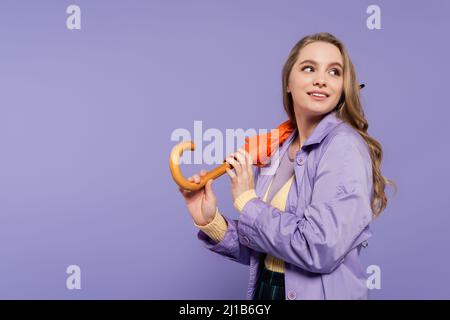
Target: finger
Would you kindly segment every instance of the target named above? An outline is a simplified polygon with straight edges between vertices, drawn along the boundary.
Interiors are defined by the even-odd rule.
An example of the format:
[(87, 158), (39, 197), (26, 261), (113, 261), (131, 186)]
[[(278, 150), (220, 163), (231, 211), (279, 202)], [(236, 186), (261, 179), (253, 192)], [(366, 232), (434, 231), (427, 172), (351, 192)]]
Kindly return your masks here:
[(205, 192), (206, 198), (207, 200), (212, 199), (213, 199), (214, 195), (212, 188), (213, 179), (209, 179), (205, 186)]
[(196, 183), (200, 183), (200, 179), (199, 175), (196, 174), (192, 177), (194, 177), (194, 182)]
[(245, 157), (246, 161), (246, 168), (248, 175), (252, 175), (253, 174), (253, 170), (252, 165), (253, 163), (251, 155), (246, 151), (243, 148), (238, 151)]
[(236, 175), (232, 170), (227, 168), (226, 171), (228, 175), (229, 175), (231, 180), (233, 181), (235, 180), (237, 176)]
[(242, 173), (240, 173), (244, 176), (248, 176), (248, 166), (244, 153), (240, 149), (236, 154), (236, 158), (237, 158), (241, 165), (242, 170), (241, 168)]
[(207, 171), (203, 169), (200, 171), (200, 176), (205, 176), (207, 173)]
[(253, 166), (253, 160), (251, 154), (244, 149), (242, 149), (242, 152), (246, 158), (247, 164), (251, 166), (252, 164)]
[(242, 170), (241, 166), (237, 160), (236, 160), (231, 156), (230, 156), (226, 158), (226, 160), (227, 162), (232, 165), (235, 170), (237, 175), (240, 175), (242, 171)]
[(245, 153), (246, 152), (242, 149), (239, 149), (237, 153), (236, 152), (236, 156), (238, 160), (241, 164), (243, 168), (247, 167), (247, 159)]
[(181, 194), (185, 197), (188, 197), (190, 195), (191, 191), (187, 190), (184, 189), (180, 187), (178, 190), (179, 190)]
[(189, 183), (190, 182), (194, 182), (194, 177), (192, 176), (188, 178)]

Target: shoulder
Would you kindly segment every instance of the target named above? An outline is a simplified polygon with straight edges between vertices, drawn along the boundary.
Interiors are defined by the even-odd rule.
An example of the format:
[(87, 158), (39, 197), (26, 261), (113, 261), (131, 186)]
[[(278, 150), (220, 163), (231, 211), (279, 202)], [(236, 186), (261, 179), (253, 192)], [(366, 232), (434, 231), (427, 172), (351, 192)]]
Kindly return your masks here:
[(370, 160), (370, 154), (369, 149), (366, 142), (356, 129), (350, 125), (344, 122), (342, 122), (332, 130), (322, 142), (321, 151), (322, 155), (326, 153), (328, 154), (332, 153), (341, 155), (347, 157), (361, 157), (366, 160)]
[(316, 165), (316, 176), (319, 177), (325, 174), (332, 177), (333, 181), (345, 186), (350, 189), (351, 186), (360, 185), (364, 186), (364, 190), (369, 193), (372, 187), (372, 163), (368, 146), (364, 139), (357, 130), (346, 123), (342, 123), (329, 133), (322, 143), (319, 159)]

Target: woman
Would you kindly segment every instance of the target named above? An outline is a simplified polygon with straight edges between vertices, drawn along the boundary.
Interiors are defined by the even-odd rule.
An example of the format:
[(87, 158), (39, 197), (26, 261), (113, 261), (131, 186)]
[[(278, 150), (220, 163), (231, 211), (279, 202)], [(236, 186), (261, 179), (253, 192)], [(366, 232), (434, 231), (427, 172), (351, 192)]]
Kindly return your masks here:
[[(275, 174), (262, 174), (260, 168), (253, 170), (251, 156), (241, 149), (225, 159), (234, 169), (227, 170), (231, 183), (231, 191), (235, 207), (240, 213), (239, 219), (232, 220), (222, 215), (217, 208), (211, 179), (201, 191), (191, 192), (180, 189), (195, 224), (199, 229), (198, 237), (209, 249), (233, 260), (250, 266), (250, 276), (247, 294), (247, 299), (367, 299), (366, 274), (358, 258), (361, 248), (366, 247), (370, 235), (369, 224), (386, 206), (385, 186), (392, 182), (382, 176), (380, 170), (382, 152), (380, 144), (367, 133), (368, 125), (359, 98), (359, 87), (352, 62), (343, 44), (330, 33), (318, 33), (303, 38), (293, 47), (283, 68), (282, 77), (283, 102), (293, 130), (290, 136), (280, 147), (278, 154), (272, 158), (269, 166), (276, 166)], [(188, 179), (197, 183), (201, 180), (198, 174)]]

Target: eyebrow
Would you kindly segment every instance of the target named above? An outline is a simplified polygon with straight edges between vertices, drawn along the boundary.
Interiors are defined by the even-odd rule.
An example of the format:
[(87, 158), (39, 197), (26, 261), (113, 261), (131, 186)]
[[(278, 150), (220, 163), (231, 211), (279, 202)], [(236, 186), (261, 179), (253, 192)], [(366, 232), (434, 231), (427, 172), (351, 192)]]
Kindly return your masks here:
[[(301, 62), (300, 63), (300, 64), (309, 63), (315, 65), (319, 64), (316, 61), (312, 60), (305, 60)], [(336, 65), (340, 67), (342, 69), (343, 69), (342, 65), (338, 62), (333, 62), (329, 64), (329, 66)]]

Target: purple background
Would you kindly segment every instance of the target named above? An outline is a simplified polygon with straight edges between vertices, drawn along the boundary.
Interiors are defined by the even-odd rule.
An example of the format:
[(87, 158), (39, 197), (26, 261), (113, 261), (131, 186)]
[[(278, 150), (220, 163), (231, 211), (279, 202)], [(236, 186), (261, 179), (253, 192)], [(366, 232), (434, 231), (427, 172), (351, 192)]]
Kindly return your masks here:
[[(380, 141), (384, 149), (383, 174), (397, 182), (399, 191), (379, 220), (373, 224), (374, 236), (362, 257), (365, 265), (378, 264), (382, 270), (381, 290), (371, 290), (371, 298), (450, 298), (449, 228), (450, 224), (448, 121), (450, 115), (448, 100), (450, 1), (265, 1), (86, 1), (1, 1), (0, 7), (0, 298), (124, 299), (244, 299), (248, 276), (248, 267), (231, 262), (206, 250), (196, 238), (196, 230), (168, 170), (168, 155), (174, 143), (169, 139), (173, 130), (183, 128), (193, 131), (193, 120), (202, 120), (204, 128), (272, 128), (287, 118), (282, 110), (280, 81), (281, 67), (292, 46), (304, 35), (320, 31), (332, 32), (345, 43), (356, 66), (359, 80), (368, 85), (363, 91), (363, 102), (370, 127), (368, 132)], [(223, 176), (214, 183), (221, 211), (232, 218), (239, 214), (232, 208), (228, 176)], [(66, 7), (74, 3), (82, 9), (82, 30), (66, 29)], [(66, 267), (72, 264), (81, 266), (81, 290), (66, 290)], [(368, 30), (366, 9), (371, 3), (381, 6), (382, 30)], [(187, 175), (200, 167), (184, 168)]]

